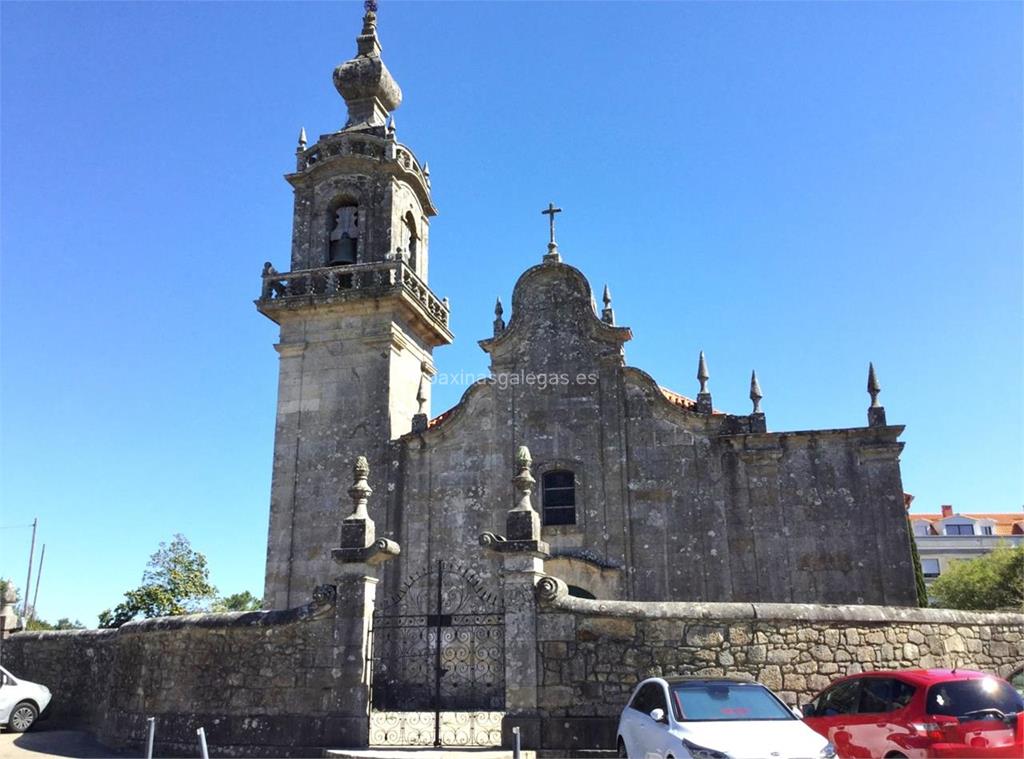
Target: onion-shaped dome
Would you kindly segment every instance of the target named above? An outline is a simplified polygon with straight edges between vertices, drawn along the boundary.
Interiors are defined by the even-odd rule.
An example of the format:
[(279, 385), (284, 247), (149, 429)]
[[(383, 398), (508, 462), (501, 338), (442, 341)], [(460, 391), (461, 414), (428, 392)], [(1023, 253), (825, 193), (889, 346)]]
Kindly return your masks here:
[(381, 49), (376, 30), (376, 4), (367, 1), (362, 32), (357, 38), (357, 53), (356, 57), (339, 65), (333, 72), (334, 85), (345, 100), (348, 108), (348, 119), (344, 128), (348, 130), (366, 129), (385, 126), (389, 113), (398, 107), (402, 99), (402, 91), (380, 57)]

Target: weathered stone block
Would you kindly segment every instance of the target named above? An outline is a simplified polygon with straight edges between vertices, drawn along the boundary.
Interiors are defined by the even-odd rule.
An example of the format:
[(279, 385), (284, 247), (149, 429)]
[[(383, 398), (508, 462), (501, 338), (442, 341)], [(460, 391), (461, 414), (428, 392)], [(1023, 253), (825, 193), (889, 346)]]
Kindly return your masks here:
[(578, 640), (595, 640), (599, 639), (618, 640), (632, 640), (637, 636), (636, 623), (632, 620), (624, 618), (606, 617), (595, 617), (581, 620), (577, 629), (576, 636)]

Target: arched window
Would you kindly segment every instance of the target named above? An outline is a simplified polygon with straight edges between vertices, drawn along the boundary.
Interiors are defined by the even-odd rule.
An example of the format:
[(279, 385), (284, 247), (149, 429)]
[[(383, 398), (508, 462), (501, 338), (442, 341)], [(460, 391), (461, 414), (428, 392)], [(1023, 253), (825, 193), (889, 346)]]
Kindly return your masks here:
[(406, 250), (408, 251), (408, 264), (415, 272), (417, 265), (418, 245), (419, 239), (414, 220), (412, 214), (407, 214), (404, 221)]
[(570, 525), (576, 523), (575, 491), (575, 476), (572, 471), (564, 470), (554, 470), (546, 472), (542, 475), (542, 494), (543, 524), (548, 525)]
[(342, 205), (336, 210), (329, 238), (328, 266), (357, 264), (357, 251), (359, 232), (358, 222), (359, 222), (357, 205)]

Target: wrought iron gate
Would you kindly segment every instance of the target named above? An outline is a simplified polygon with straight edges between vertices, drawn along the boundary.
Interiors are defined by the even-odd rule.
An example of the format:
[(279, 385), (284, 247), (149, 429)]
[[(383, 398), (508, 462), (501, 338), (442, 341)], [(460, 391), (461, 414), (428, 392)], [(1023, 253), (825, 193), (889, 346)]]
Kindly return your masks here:
[(504, 706), (504, 610), (500, 594), (489, 590), (477, 574), (455, 562), (443, 560), (407, 579), (395, 597), (378, 608), (373, 615), (373, 635), (371, 709), (371, 742), (377, 745), (490, 745), (500, 742), (500, 713)]

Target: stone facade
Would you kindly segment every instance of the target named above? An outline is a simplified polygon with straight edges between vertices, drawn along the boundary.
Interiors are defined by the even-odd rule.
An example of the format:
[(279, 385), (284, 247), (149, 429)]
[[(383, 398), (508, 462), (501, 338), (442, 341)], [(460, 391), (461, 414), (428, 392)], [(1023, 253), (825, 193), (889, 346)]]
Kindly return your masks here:
[[(374, 12), (367, 13), (356, 58), (338, 68), (334, 78), (351, 111), (344, 129), (299, 146), (297, 170), (287, 177), (296, 192), (291, 271), (281, 274), (267, 264), (258, 309), (281, 326), (281, 360), (265, 594), (267, 608), (287, 608), (334, 575), (328, 552), (336, 538), (345, 470), (362, 454), (377, 474), (380, 532), (406, 548), (382, 577), (389, 594), (442, 557), (465, 554), (480, 533), (501, 527), (510, 497), (507, 481), (517, 445), (530, 446), (539, 478), (555, 470), (565, 473), (574, 489), (574, 519), (543, 527), (555, 564), (572, 575), (578, 591), (603, 598), (629, 600), (756, 601), (914, 605), (916, 600), (899, 464), (901, 426), (887, 425), (873, 369), (867, 427), (768, 433), (756, 378), (752, 378), (753, 414), (729, 414), (714, 409), (703, 354), (699, 368), (700, 393), (692, 400), (661, 388), (647, 373), (626, 364), (624, 346), (633, 333), (616, 323), (607, 287), (599, 315), (590, 285), (579, 270), (563, 262), (553, 233), (542, 263), (527, 270), (515, 285), (508, 324), (499, 305), (491, 337), (479, 342), (491, 361), (491, 379), (471, 386), (457, 406), (428, 423), (434, 347), (450, 342), (447, 304), (428, 288), (427, 225), (434, 212), (428, 171), (397, 138), (387, 114), (402, 97), (381, 59)], [(500, 563), (479, 558), (476, 570), (484, 577), (495, 577)], [(347, 234), (345, 251), (334, 245)]]

